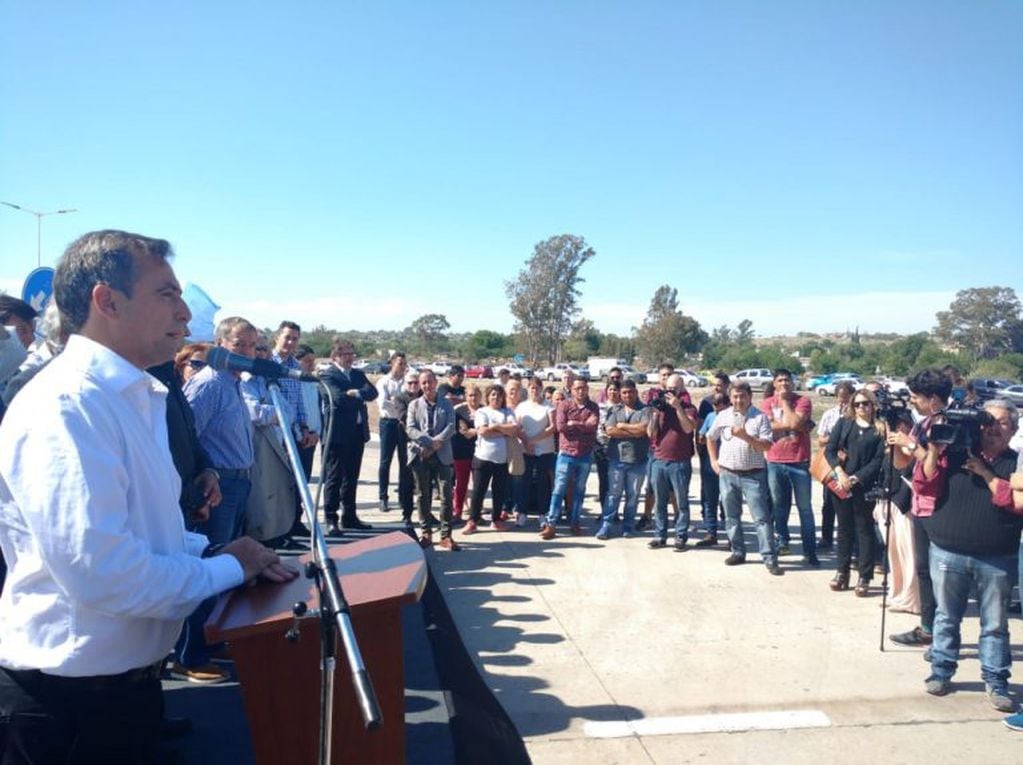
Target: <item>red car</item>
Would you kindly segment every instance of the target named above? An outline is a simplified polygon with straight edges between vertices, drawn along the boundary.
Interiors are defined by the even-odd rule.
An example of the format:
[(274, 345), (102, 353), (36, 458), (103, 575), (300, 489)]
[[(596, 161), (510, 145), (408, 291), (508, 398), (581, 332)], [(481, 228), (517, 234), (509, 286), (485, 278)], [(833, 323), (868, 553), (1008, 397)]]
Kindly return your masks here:
[(480, 365), (470, 365), (465, 368), (465, 378), (488, 379), (494, 379), (494, 372), (492, 366)]

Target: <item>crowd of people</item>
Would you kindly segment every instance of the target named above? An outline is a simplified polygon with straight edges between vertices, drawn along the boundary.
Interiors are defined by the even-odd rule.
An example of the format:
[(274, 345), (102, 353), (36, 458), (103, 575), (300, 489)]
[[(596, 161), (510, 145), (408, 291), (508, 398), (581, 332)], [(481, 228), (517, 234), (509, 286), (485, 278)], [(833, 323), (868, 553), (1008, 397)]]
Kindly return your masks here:
[[(403, 352), (392, 353), (388, 371), (373, 384), (355, 365), (354, 345), (339, 337), (321, 368), (295, 322), (284, 320), (270, 337), (239, 315), (221, 319), (211, 342), (185, 343), (190, 315), (172, 269), (167, 242), (117, 230), (81, 236), (62, 256), (45, 316), (18, 300), (0, 295), (0, 367), (0, 547), (7, 570), (0, 602), (0, 742), (50, 760), (78, 747), (95, 761), (146, 762), (160, 727), (159, 678), (169, 653), (171, 675), (197, 683), (218, 683), (228, 676), (202, 632), (216, 594), (259, 576), (279, 583), (297, 575), (273, 550), (304, 547), (303, 501), (285, 449), (285, 429), (294, 437), (306, 483), (313, 478), (318, 453), (327, 537), (370, 528), (357, 514), (356, 493), (371, 426), (368, 405), (377, 402), (380, 453), (377, 487), (380, 511), (391, 511), (391, 467), (397, 465), (396, 501), (403, 525), (423, 548), (458, 552), (467, 538), (482, 531), (534, 527), (541, 540), (592, 533), (601, 541), (648, 532), (651, 550), (727, 547), (724, 565), (741, 566), (748, 557), (743, 512), (748, 509), (765, 572), (783, 576), (782, 559), (794, 553), (788, 518), (795, 502), (803, 567), (820, 568), (819, 550), (835, 547), (836, 570), (829, 589), (867, 596), (878, 573), (890, 577), (891, 607), (920, 613), (920, 625), (892, 641), (928, 647), (927, 693), (948, 694), (959, 657), (959, 631), (971, 590), (977, 593), (981, 626), (980, 663), (988, 697), (997, 710), (1012, 711), (1008, 612), (1019, 563), (1023, 508), (1023, 471), (1009, 441), (1017, 433), (1018, 413), (1013, 403), (996, 398), (966, 417), (947, 413), (954, 380), (943, 370), (924, 369), (909, 379), (909, 404), (897, 407), (879, 383), (838, 385), (836, 405), (815, 423), (810, 400), (796, 390), (791, 372), (779, 368), (763, 399), (755, 402), (749, 385), (717, 372), (708, 393), (696, 403), (670, 363), (659, 367), (659, 383), (642, 394), (616, 367), (594, 401), (588, 383), (567, 372), (561, 387), (509, 376), (484, 387), (466, 383), (463, 368), (454, 366), (441, 384), (432, 371), (411, 372)], [(243, 357), (261, 358), (319, 380), (279, 379), (279, 407), (264, 377), (209, 364), (213, 346)], [(592, 468), (598, 475), (596, 525), (584, 531), (583, 505)], [(699, 471), (702, 528), (689, 516), (694, 457)], [(819, 539), (811, 499), (815, 474), (825, 485)]]

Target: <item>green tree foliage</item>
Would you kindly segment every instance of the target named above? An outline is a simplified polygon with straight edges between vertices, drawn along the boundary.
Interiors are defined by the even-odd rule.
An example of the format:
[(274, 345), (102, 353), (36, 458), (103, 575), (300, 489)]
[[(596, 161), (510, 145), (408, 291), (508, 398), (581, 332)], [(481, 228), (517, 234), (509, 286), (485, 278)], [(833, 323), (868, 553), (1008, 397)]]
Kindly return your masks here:
[(566, 234), (552, 237), (535, 245), (533, 254), (514, 280), (505, 283), (505, 289), (510, 302), (510, 310), (516, 321), (515, 330), (526, 339), (528, 357), (532, 359), (546, 358), (550, 364), (559, 360), (563, 344), (570, 332), (573, 320), (578, 312), (579, 284), (584, 280), (578, 275), (582, 265), (596, 254), (583, 238)]
[(715, 369), (722, 369), (728, 372), (736, 371), (747, 368), (786, 368), (794, 374), (800, 374), (805, 370), (797, 358), (791, 355), (791, 352), (780, 346), (769, 346), (757, 348), (752, 344), (733, 344), (725, 347), (723, 353), (712, 360), (708, 360), (705, 353), (703, 361), (706, 368)]
[(972, 371), (971, 376), (980, 377), (988, 377), (1002, 379), (1019, 380), (1023, 379), (1023, 353), (1014, 352), (1002, 355), (995, 359), (987, 359), (980, 361)]
[(597, 355), (602, 345), (602, 336), (590, 320), (583, 318), (573, 324), (571, 332), (563, 347), (563, 357), (570, 361), (583, 361), (591, 355)]
[(427, 354), (434, 353), (442, 349), (447, 343), (446, 331), (451, 327), (444, 314), (431, 313), (420, 316), (407, 328), (406, 333), (411, 341), (409, 349), (418, 354)]
[(513, 353), (514, 344), (513, 337), (489, 330), (479, 330), (469, 336), (462, 349), (462, 355), (467, 362), (474, 363), (486, 360), (503, 358)]
[(708, 341), (708, 336), (697, 320), (685, 314), (680, 310), (676, 289), (664, 284), (655, 291), (643, 325), (635, 330), (637, 350), (647, 364), (652, 365), (667, 361), (678, 363), (688, 354), (698, 352)]
[(999, 354), (1023, 348), (1013, 346), (1023, 335), (1022, 305), (1014, 290), (1006, 287), (986, 287), (960, 290), (947, 311), (937, 312), (937, 324), (934, 333), (939, 340), (972, 353), (979, 359), (989, 359)]

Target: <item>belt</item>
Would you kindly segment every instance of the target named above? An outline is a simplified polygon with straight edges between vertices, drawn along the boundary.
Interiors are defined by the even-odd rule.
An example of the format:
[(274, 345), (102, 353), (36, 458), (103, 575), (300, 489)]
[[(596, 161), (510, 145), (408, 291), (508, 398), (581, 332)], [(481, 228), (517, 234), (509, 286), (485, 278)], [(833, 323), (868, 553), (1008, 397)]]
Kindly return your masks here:
[(251, 470), (248, 468), (243, 469), (221, 468), (214, 468), (221, 478), (232, 479), (250, 479)]
[(39, 688), (43, 687), (100, 691), (108, 689), (139, 684), (160, 679), (165, 661), (161, 660), (153, 664), (112, 675), (82, 676), (63, 676), (49, 674), (37, 669), (21, 670), (2, 668), (18, 685)]
[(720, 468), (728, 472), (739, 475), (751, 475), (763, 472), (766, 468), (761, 468), (741, 470), (728, 468), (724, 466), (719, 464)]

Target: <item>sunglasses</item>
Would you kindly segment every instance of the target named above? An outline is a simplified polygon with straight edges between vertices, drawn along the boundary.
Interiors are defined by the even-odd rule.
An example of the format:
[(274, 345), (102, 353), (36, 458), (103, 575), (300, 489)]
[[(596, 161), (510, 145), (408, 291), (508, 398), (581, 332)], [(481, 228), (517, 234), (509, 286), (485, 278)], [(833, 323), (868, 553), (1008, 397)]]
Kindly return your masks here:
[(857, 408), (863, 408), (867, 407), (872, 406), (872, 402), (863, 400), (853, 402), (853, 406)]
[(265, 345), (258, 345), (254, 348), (255, 352), (260, 352), (264, 353), (269, 351), (269, 347)]
[(207, 366), (207, 362), (203, 360), (197, 359), (189, 359), (187, 363), (190, 368), (194, 370), (201, 370)]

